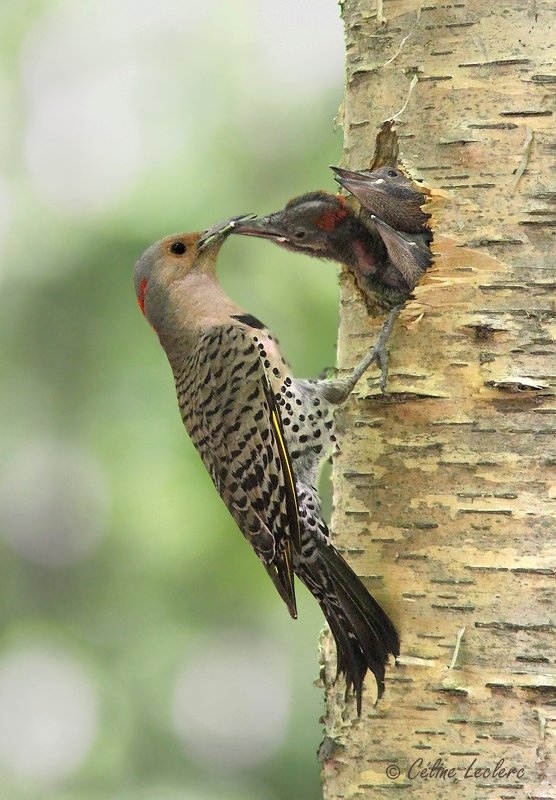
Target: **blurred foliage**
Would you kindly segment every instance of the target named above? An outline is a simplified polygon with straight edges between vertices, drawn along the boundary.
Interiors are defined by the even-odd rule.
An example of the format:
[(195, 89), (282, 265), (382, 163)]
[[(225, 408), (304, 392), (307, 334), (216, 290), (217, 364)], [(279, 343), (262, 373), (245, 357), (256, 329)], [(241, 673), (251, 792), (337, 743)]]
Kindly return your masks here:
[[(256, 72), (256, 3), (204, 3), (214, 15), (200, 18), (197, 5), (190, 1), (193, 29), (189, 29), (187, 7), (173, 36), (146, 25), (136, 35), (132, 95), (143, 149), (132, 177), (92, 210), (58, 202), (37, 184), (25, 145), (34, 102), (25, 76), (46, 16), (55, 31), (64, 13), (75, 14), (78, 3), (36, 2), (4, 5), (0, 12), (3, 49), (0, 77), (0, 107), (8, 124), (0, 164), (0, 226), (6, 216), (0, 255), (1, 397), (0, 484), (23, 445), (35, 442), (71, 442), (98, 460), (109, 494), (111, 512), (101, 541), (85, 559), (54, 568), (31, 562), (1, 541), (0, 577), (2, 632), (0, 656), (24, 642), (53, 642), (83, 662), (99, 697), (99, 724), (93, 748), (82, 767), (50, 787), (12, 776), (8, 764), (0, 765), (0, 796), (14, 798), (186, 800), (316, 800), (321, 794), (315, 753), (320, 741), (321, 692), (310, 685), (318, 675), (317, 636), (323, 620), (316, 604), (300, 586), (300, 620), (292, 622), (265, 573), (223, 507), (179, 419), (171, 372), (156, 338), (137, 309), (132, 282), (133, 263), (151, 242), (176, 231), (202, 229), (235, 213), (276, 211), (292, 196), (311, 189), (334, 187), (327, 165), (341, 159), (341, 135), (332, 133), (332, 121), (341, 99), (342, 74), (318, 81), (319, 64), (311, 63), (313, 77), (280, 85), (279, 76)], [(280, 748), (255, 766), (221, 771), (200, 762), (174, 732), (171, 708), (176, 676), (185, 657), (205, 641), (239, 628), (276, 643), (288, 666), (288, 727)], [(222, 283), (235, 300), (274, 329), (297, 374), (310, 376), (335, 363), (337, 280), (334, 266), (286, 253), (263, 241), (232, 236), (223, 249), (219, 266)], [(123, 2), (103, 7), (107, 27), (127, 5)], [(319, 7), (308, 0), (282, 3), (284, 16), (301, 7)], [(174, 6), (168, 1), (148, 4), (153, 18)], [(34, 504), (38, 489), (31, 485), (19, 502)], [(208, 693), (205, 714), (219, 720)], [(310, 59), (327, 59), (327, 52), (311, 50)], [(61, 61), (61, 68), (71, 75), (74, 64)], [(340, 19), (334, 34), (341, 48)], [(170, 107), (171, 117), (153, 118)], [(167, 94), (160, 89), (173, 74)], [(283, 58), (290, 58), (285, 39)], [(299, 36), (291, 46), (304, 46)]]

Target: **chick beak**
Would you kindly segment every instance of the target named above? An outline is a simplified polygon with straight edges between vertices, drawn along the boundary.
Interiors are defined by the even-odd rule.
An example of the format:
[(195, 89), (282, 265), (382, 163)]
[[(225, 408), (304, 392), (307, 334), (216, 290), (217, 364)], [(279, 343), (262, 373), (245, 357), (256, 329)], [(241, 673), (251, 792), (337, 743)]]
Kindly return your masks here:
[(358, 181), (366, 181), (370, 178), (372, 181), (372, 175), (366, 174), (361, 171), (354, 171), (330, 165), (329, 167), (335, 174), (335, 178), (339, 183), (341, 179), (345, 180)]
[(270, 217), (259, 218), (251, 219), (247, 222), (237, 222), (233, 224), (233, 232), (242, 235), (252, 236), (260, 238), (266, 238), (281, 243), (288, 241), (287, 237), (283, 235), (283, 231), (270, 222)]
[(371, 173), (366, 174), (362, 172), (357, 172), (333, 166), (329, 166), (335, 174), (335, 179), (340, 185), (349, 190), (359, 184), (363, 184), (366, 188), (375, 187), (379, 187), (386, 182), (382, 177), (377, 177)]

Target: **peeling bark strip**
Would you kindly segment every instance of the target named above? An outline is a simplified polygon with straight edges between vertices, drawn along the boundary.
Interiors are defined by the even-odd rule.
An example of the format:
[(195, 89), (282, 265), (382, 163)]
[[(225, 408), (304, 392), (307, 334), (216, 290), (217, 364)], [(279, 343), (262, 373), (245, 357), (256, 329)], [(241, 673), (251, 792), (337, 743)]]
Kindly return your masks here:
[[(326, 747), (321, 750), (325, 798), (506, 798), (556, 799), (555, 733), (556, 729), (556, 145), (553, 41), (556, 34), (553, 2), (546, 0), (500, 3), (495, 0), (426, 4), (417, 0), (342, 0), (347, 50), (347, 82), (344, 114), (345, 168), (367, 168), (378, 128), (405, 104), (413, 76), (419, 79), (397, 124), (402, 161), (411, 174), (449, 196), (432, 207), (437, 261), (400, 317), (391, 342), (388, 396), (380, 396), (374, 373), (361, 381), (358, 396), (338, 415), (339, 451), (334, 464), (335, 506), (333, 525), (338, 544), (397, 625), (403, 642), (400, 666), (389, 669), (385, 695), (376, 707), (370, 688), (364, 697), (362, 721), (353, 725), (354, 707), (345, 707), (342, 685), (333, 685), (335, 652), (328, 636), (323, 639), (324, 676), (327, 687)], [(377, 320), (370, 320), (347, 274), (342, 281), (339, 357), (342, 369), (354, 364), (376, 337)]]

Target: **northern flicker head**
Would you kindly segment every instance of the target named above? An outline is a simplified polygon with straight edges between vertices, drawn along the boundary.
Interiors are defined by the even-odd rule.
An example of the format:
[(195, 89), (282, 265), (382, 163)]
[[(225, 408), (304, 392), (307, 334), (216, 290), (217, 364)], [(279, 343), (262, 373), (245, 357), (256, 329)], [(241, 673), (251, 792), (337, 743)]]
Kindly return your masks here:
[(147, 249), (135, 264), (134, 282), (137, 299), (141, 310), (149, 323), (159, 335), (172, 335), (183, 327), (185, 313), (190, 312), (195, 313), (194, 307), (200, 288), (208, 298), (212, 287), (219, 289), (216, 278), (216, 258), (223, 242), (232, 231), (232, 224), (246, 216), (234, 217), (203, 232), (177, 234), (160, 240)]
[(169, 236), (155, 243), (146, 250), (135, 265), (134, 282), (137, 298), (141, 311), (156, 332), (166, 332), (170, 321), (173, 291), (173, 284), (179, 281), (185, 281), (193, 270), (201, 270), (207, 266), (207, 258), (211, 253), (205, 253), (205, 259), (201, 258), (203, 251), (200, 247), (203, 232)]
[(350, 208), (343, 197), (323, 191), (314, 191), (290, 200), (283, 210), (267, 216), (244, 222), (233, 223), (235, 233), (269, 239), (286, 249), (352, 265), (356, 259), (355, 248), (382, 246), (378, 236), (373, 239), (370, 231)]

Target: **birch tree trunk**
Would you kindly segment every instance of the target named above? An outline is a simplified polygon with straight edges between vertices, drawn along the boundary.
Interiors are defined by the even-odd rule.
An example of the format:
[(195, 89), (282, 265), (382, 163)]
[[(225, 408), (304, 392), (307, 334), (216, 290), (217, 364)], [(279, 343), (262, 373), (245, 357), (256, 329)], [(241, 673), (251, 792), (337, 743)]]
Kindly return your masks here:
[[(402, 641), (401, 664), (388, 670), (385, 695), (375, 707), (370, 681), (359, 723), (352, 703), (345, 706), (342, 685), (334, 684), (334, 648), (328, 637), (323, 644), (327, 690), (326, 738), (321, 753), (325, 798), (371, 797), (551, 799), (556, 797), (554, 740), (556, 715), (556, 454), (555, 261), (556, 202), (555, 69), (556, 9), (549, 0), (490, 0), (429, 4), (413, 0), (374, 0), (342, 0), (347, 50), (347, 84), (344, 113), (345, 167), (367, 168), (379, 125), (404, 107), (413, 75), (419, 79), (397, 124), (402, 161), (411, 175), (448, 194), (433, 205), (436, 263), (399, 319), (390, 344), (390, 373), (386, 397), (380, 395), (374, 373), (361, 381), (356, 395), (337, 417), (340, 449), (334, 464), (335, 506), (333, 528), (338, 545), (398, 626)], [(348, 275), (342, 281), (339, 357), (342, 369), (354, 365), (376, 337), (377, 320), (370, 320)]]

